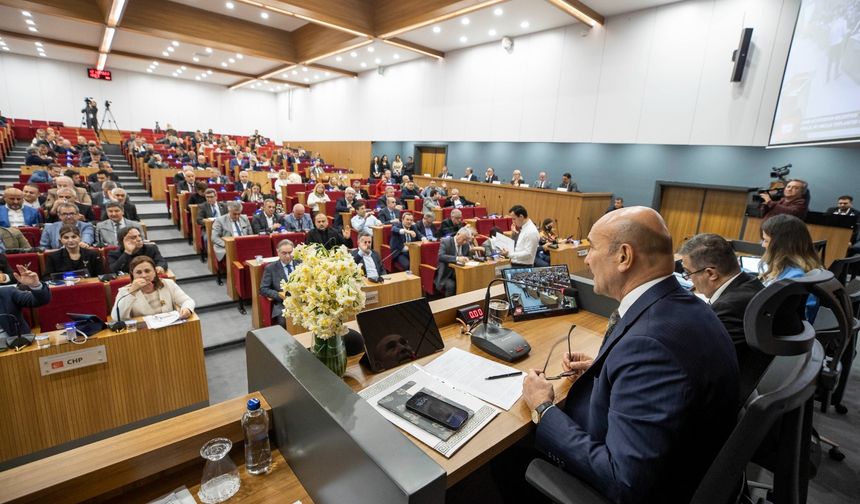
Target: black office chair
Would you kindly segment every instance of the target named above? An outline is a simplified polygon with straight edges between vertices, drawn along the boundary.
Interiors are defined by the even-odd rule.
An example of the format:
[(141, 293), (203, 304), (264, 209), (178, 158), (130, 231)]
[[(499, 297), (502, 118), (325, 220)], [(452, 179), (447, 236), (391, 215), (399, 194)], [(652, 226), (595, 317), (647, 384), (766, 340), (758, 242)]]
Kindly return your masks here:
[[(829, 269), (845, 288), (851, 301), (854, 318), (860, 318), (860, 282), (857, 278), (860, 274), (860, 255), (834, 260)], [(843, 415), (849, 410), (841, 403), (855, 357), (858, 338), (859, 333), (855, 332), (844, 353), (841, 360), (842, 371), (839, 377), (839, 382), (831, 397), (831, 401), (837, 413)], [(833, 319), (826, 312), (819, 315), (814, 326), (819, 330), (828, 330), (836, 326)]]
[(819, 255), (822, 264), (826, 265), (825, 260), (826, 262), (826, 252), (827, 240), (818, 240), (813, 242), (813, 247)]
[(753, 256), (762, 256), (765, 250), (761, 243), (757, 242), (751, 242), (739, 240), (731, 240), (731, 244), (734, 251), (737, 253), (747, 254)]
[[(815, 330), (804, 320), (806, 300), (816, 284), (833, 278), (829, 272), (817, 272), (801, 279), (785, 279), (768, 286), (752, 299), (745, 315), (744, 324), (748, 344), (774, 357), (757, 386), (739, 412), (738, 423), (702, 480), (691, 502), (698, 504), (734, 503), (746, 489), (744, 473), (745, 468), (775, 423), (781, 420), (774, 473), (773, 502), (778, 504), (804, 502), (808, 482), (807, 465), (799, 462), (808, 459), (811, 424), (811, 399), (824, 357), (823, 347), (815, 340)], [(535, 459), (528, 467), (525, 479), (556, 503), (605, 503), (606, 499), (585, 483), (546, 461)]]

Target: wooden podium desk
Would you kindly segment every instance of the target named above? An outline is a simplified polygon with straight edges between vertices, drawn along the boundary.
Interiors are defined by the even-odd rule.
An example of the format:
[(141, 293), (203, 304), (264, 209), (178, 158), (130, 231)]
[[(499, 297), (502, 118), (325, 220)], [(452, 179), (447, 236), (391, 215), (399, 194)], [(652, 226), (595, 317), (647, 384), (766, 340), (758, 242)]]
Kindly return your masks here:
[(566, 264), (570, 273), (586, 269), (584, 260), (591, 246), (582, 244), (576, 245), (569, 243), (559, 243), (557, 249), (549, 248), (550, 265), (559, 265)]
[[(56, 447), (67, 449), (61, 445), (104, 436), (110, 431), (192, 410), (208, 404), (208, 388), (204, 360), (200, 320), (195, 315), (185, 323), (149, 331), (140, 318), (137, 332), (131, 333), (114, 333), (106, 328), (81, 345), (66, 343), (41, 349), (34, 344), (18, 352), (10, 351), (0, 353), (0, 404), (4, 405), (3, 427), (0, 431), (0, 463)], [(95, 351), (101, 346), (107, 361), (83, 367), (73, 367), (66, 371), (43, 375), (44, 366), (54, 369), (70, 366), (78, 356), (69, 352)], [(44, 357), (57, 357), (44, 363), (39, 362)]]
[(215, 218), (207, 218), (203, 220), (204, 224), (206, 241), (205, 247), (207, 247), (207, 260), (210, 272), (217, 275), (218, 265), (218, 261), (215, 256), (211, 238), (212, 230)]
[(510, 260), (506, 259), (500, 259), (500, 260), (481, 262), (476, 265), (466, 265), (452, 264), (451, 266), (455, 270), (456, 294), (460, 294), (476, 290), (484, 290), (489, 283), (494, 279), (500, 276), (500, 270), (505, 268), (510, 267)]
[[(846, 257), (848, 249), (851, 244), (852, 229), (826, 225), (806, 223), (808, 230), (813, 241), (827, 240), (825, 262), (824, 267), (827, 268), (834, 260)], [(747, 217), (746, 223), (742, 240), (752, 242), (759, 242), (761, 239), (761, 228), (762, 218), (751, 217)]]

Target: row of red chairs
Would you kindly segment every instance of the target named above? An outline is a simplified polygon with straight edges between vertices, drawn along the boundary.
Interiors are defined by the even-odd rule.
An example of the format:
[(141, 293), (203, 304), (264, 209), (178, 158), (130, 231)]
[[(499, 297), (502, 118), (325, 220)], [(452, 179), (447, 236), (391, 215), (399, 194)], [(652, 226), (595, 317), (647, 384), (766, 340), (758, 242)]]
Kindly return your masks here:
[[(14, 271), (17, 265), (22, 265), (34, 272), (41, 278), (44, 272), (43, 268), (44, 258), (53, 253), (58, 253), (56, 251), (48, 253), (39, 253), (33, 252), (8, 254), (6, 257), (10, 266)], [(109, 273), (108, 260), (108, 252), (115, 250), (119, 247), (113, 246), (106, 246), (97, 249), (101, 256), (105, 271)], [(34, 229), (38, 230), (38, 228), (27, 228)]]

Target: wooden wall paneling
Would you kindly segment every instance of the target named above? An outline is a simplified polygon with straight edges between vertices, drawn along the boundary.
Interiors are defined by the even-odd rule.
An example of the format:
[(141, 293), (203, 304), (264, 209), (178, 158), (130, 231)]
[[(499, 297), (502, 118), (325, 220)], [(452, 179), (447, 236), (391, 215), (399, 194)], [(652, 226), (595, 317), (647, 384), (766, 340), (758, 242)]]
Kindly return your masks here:
[[(851, 244), (852, 229), (814, 224), (806, 224), (813, 241), (827, 240), (825, 260), (825, 267), (829, 267), (834, 260), (846, 257), (848, 248)], [(748, 217), (743, 237), (743, 241), (758, 242), (762, 240), (761, 229), (762, 218)]]
[(705, 189), (682, 187), (663, 187), (661, 205), (659, 211), (667, 225), (673, 240), (673, 249), (677, 249), (685, 240), (697, 233), (705, 193)]
[(326, 163), (331, 164), (338, 168), (347, 168), (366, 177), (369, 175), (369, 166), (372, 159), (370, 141), (285, 141), (284, 144), (293, 148), (300, 147), (310, 152), (319, 152)]
[(746, 205), (747, 194), (742, 192), (711, 190), (707, 190), (704, 198), (701, 221), (697, 233), (712, 233), (720, 235), (728, 239), (734, 239), (740, 236)]

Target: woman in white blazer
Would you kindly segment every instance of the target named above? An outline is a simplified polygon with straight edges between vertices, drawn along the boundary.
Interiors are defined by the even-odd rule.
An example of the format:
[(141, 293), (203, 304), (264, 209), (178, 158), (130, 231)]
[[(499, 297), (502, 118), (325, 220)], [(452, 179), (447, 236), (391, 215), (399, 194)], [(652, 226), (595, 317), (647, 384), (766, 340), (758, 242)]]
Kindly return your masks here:
[(127, 320), (131, 318), (170, 312), (175, 310), (179, 312), (182, 319), (190, 317), (195, 307), (195, 302), (172, 280), (159, 278), (154, 261), (149, 256), (138, 256), (131, 261), (130, 266), (132, 282), (128, 285), (121, 288), (117, 293), (111, 315), (119, 320)]

